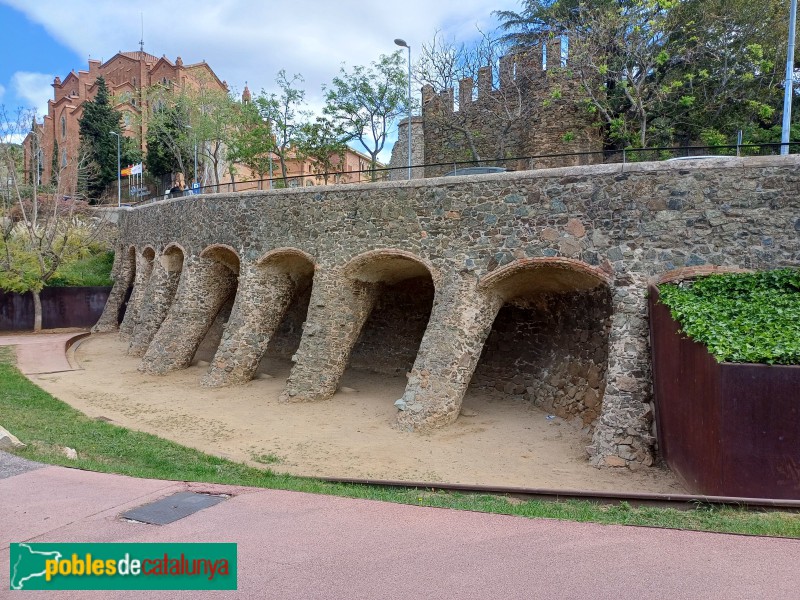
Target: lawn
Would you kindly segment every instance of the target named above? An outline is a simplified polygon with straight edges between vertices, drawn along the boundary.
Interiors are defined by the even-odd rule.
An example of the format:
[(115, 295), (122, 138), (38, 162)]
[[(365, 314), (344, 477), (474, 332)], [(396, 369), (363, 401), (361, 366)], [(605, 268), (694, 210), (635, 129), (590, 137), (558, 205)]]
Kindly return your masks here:
[[(91, 419), (37, 387), (15, 368), (13, 351), (7, 347), (0, 347), (0, 424), (29, 446), (16, 453), (31, 460), (101, 472), (116, 473), (136, 477), (215, 483), (297, 491), (425, 506), (486, 512), (532, 518), (550, 518), (607, 524), (637, 525), (683, 529), (800, 538), (800, 515), (777, 512), (757, 512), (740, 509), (701, 506), (686, 511), (648, 507), (632, 507), (624, 503), (619, 505), (601, 505), (585, 501), (522, 501), (501, 496), (414, 489), (396, 489), (377, 486), (329, 483), (316, 479), (286, 475), (217, 457), (144, 433), (126, 429), (106, 422)], [(77, 449), (78, 460), (67, 459), (60, 450), (65, 446)], [(260, 462), (274, 463), (267, 457)]]

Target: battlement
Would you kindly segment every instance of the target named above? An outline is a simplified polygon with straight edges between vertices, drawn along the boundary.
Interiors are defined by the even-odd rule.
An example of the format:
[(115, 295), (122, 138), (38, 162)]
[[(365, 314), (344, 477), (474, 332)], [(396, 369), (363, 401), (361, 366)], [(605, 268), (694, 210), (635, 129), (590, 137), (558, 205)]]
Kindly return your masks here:
[[(516, 91), (520, 88), (527, 87), (533, 82), (563, 66), (565, 55), (561, 37), (557, 37), (539, 45), (526, 48), (501, 57), (497, 69), (499, 80), (495, 89), (494, 68), (488, 65), (480, 68), (477, 75), (477, 82), (471, 77), (460, 79), (458, 86), (458, 110), (467, 109), (473, 103), (491, 100), (494, 93), (503, 93), (507, 91)], [(429, 83), (421, 89), (423, 108), (434, 102), (427, 110), (440, 110), (446, 112), (453, 112), (455, 108), (455, 90), (451, 88), (437, 92)]]

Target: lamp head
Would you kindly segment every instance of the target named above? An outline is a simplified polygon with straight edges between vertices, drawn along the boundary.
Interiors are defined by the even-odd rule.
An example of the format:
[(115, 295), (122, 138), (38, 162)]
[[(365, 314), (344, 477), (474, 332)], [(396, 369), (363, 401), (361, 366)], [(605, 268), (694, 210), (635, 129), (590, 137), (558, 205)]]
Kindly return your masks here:
[(401, 47), (410, 48), (406, 42), (405, 40), (401, 39), (397, 38), (399, 39), (395, 39), (394, 42), (395, 44)]

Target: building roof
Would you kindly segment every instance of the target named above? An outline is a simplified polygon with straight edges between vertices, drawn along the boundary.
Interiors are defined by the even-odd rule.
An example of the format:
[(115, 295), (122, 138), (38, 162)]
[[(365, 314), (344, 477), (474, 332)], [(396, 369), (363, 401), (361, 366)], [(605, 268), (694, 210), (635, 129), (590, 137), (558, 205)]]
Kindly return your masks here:
[(143, 51), (132, 51), (130, 52), (119, 52), (121, 55), (134, 60), (142, 60), (147, 63), (156, 63), (160, 58), (153, 55)]

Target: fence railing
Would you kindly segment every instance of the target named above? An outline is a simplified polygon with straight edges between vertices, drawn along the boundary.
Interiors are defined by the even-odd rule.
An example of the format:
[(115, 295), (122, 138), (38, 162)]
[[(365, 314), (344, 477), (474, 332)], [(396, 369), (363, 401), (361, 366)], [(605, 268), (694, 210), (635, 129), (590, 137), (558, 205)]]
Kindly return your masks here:
[[(621, 164), (651, 161), (679, 160), (688, 158), (760, 156), (780, 154), (781, 146), (788, 146), (791, 153), (800, 153), (800, 141), (783, 145), (779, 143), (669, 147), (633, 148), (583, 152), (557, 153), (504, 158), (505, 159), (465, 160), (436, 163), (415, 164), (411, 166), (413, 178), (425, 178), (451, 175), (472, 167), (497, 167), (511, 171), (598, 164)], [(314, 173), (250, 180), (224, 182), (174, 192), (156, 188), (151, 195), (144, 197), (141, 188), (137, 192), (138, 197), (122, 198), (126, 205), (137, 205), (174, 197), (288, 188), (302, 188), (323, 185), (342, 185), (377, 181), (404, 180), (408, 177), (408, 164), (397, 167), (383, 167), (378, 169), (327, 173)]]

